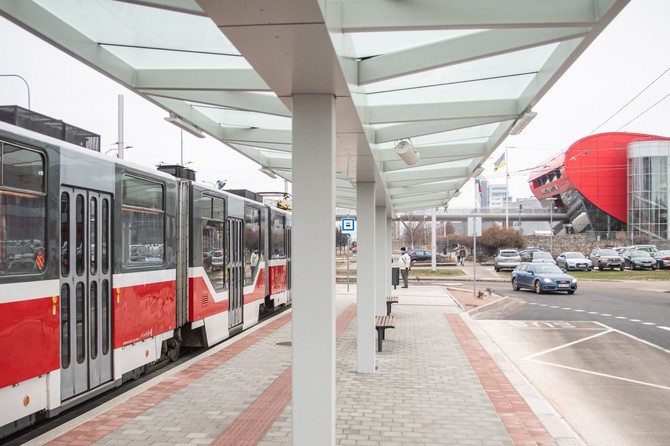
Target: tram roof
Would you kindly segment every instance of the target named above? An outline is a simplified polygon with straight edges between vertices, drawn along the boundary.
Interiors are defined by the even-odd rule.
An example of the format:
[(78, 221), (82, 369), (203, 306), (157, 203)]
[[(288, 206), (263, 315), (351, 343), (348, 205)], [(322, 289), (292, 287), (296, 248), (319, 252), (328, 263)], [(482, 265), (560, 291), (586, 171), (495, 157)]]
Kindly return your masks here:
[[(291, 182), (291, 96), (300, 93), (326, 93), (336, 95), (336, 125), (337, 207), (356, 208), (356, 182), (377, 182), (378, 204), (388, 204), (394, 213), (444, 206), (513, 130), (527, 118), (538, 101), (630, 0), (436, 0), (408, 1), (370, 0), (126, 0), (0, 0), (0, 14), (153, 102), (172, 114)], [(410, 167), (395, 152), (396, 143), (408, 138), (420, 153), (420, 160)]]

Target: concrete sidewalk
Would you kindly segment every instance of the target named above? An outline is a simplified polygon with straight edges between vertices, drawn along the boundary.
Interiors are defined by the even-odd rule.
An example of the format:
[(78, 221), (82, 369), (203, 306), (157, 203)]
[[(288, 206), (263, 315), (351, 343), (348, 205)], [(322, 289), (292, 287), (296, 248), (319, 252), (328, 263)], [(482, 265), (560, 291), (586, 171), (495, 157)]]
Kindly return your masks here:
[[(338, 285), (336, 303), (338, 314), (337, 364), (336, 444), (352, 446), (453, 445), (582, 445), (581, 441), (544, 401), (458, 306), (443, 286), (417, 286), (395, 291), (401, 301), (392, 308), (397, 321), (395, 329), (387, 330), (382, 352), (377, 353), (377, 371), (373, 374), (356, 373), (355, 286)], [(32, 444), (76, 445), (99, 444), (175, 445), (195, 444), (287, 446), (292, 445), (291, 424), (290, 312), (211, 350), (206, 356), (190, 362), (99, 408), (97, 414), (90, 413), (36, 440)]]

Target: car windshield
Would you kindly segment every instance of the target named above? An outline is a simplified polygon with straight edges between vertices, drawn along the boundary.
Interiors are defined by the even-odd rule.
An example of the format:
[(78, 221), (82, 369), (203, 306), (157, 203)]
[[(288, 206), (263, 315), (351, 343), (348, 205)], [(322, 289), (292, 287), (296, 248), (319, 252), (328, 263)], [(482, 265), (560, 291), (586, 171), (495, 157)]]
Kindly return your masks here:
[(600, 251), (600, 255), (603, 256), (618, 256), (618, 255), (615, 250), (609, 249), (604, 249)]
[(501, 251), (499, 255), (501, 256), (499, 257), (517, 257), (519, 254), (515, 251)]
[(555, 265), (551, 264), (544, 264), (542, 265), (535, 265), (535, 269), (536, 273), (545, 274), (550, 274), (554, 273), (563, 274), (562, 270)]
[(655, 254), (658, 256), (670, 256), (670, 250), (661, 250), (663, 251), (659, 251)]
[(575, 258), (582, 259), (586, 257), (581, 253), (577, 252), (576, 252), (567, 252), (569, 253), (565, 253), (565, 257), (568, 258)]
[(552, 259), (552, 255), (547, 252), (536, 252), (533, 254), (533, 258), (536, 259)]
[(650, 257), (650, 255), (647, 251), (633, 250), (629, 253), (630, 258), (631, 257)]

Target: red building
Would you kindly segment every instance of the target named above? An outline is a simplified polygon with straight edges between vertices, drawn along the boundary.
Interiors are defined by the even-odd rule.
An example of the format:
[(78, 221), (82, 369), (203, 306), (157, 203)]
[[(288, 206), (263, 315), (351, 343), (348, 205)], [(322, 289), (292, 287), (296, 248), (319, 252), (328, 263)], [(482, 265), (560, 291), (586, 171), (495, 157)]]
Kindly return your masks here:
[(606, 238), (611, 238), (611, 232), (625, 230), (628, 218), (627, 199), (628, 195), (627, 174), (629, 144), (640, 141), (661, 140), (668, 140), (668, 138), (646, 134), (613, 132), (588, 136), (576, 142), (564, 152), (547, 160), (530, 174), (528, 182), (532, 192), (540, 200), (554, 197), (558, 212), (568, 214), (568, 220), (555, 224), (554, 233), (569, 232), (594, 232)]

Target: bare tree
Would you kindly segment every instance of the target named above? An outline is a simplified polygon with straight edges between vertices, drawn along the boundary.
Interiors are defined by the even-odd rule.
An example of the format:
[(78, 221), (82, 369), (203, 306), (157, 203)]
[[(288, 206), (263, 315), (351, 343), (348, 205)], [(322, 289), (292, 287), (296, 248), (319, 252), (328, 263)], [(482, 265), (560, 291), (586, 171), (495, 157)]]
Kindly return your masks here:
[(399, 220), (401, 223), (404, 229), (400, 238), (401, 238), (406, 245), (413, 247), (418, 243), (422, 243), (423, 245), (427, 245), (430, 238), (430, 232), (431, 218), (426, 211), (414, 211), (403, 214)]

